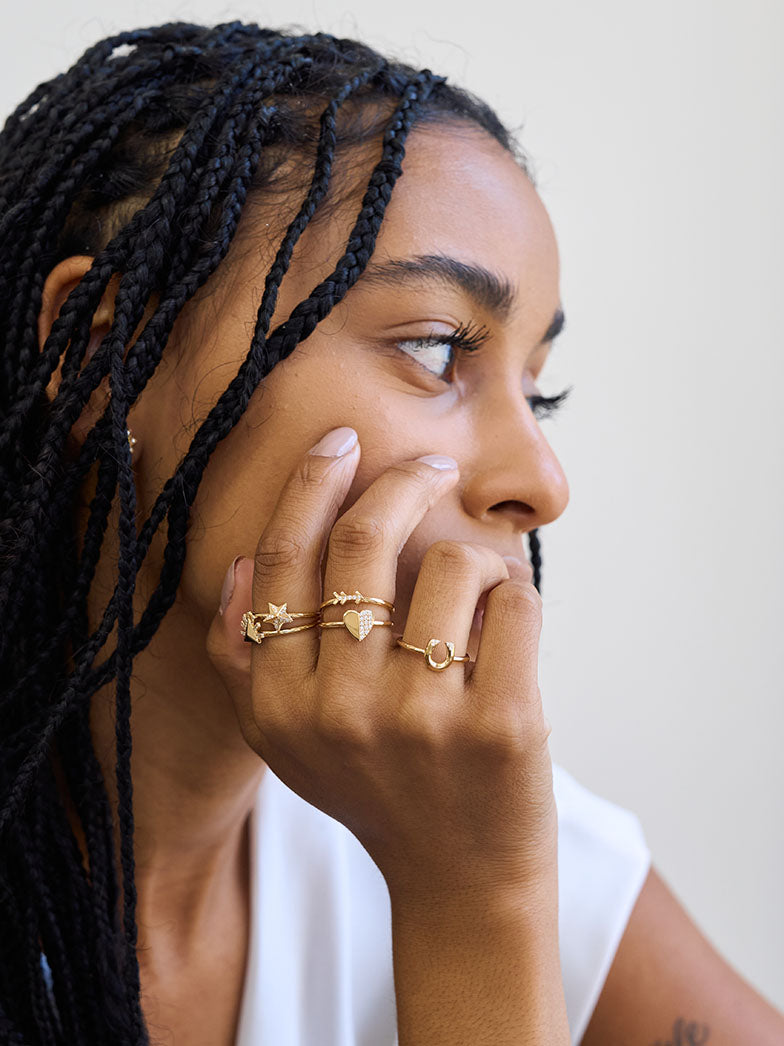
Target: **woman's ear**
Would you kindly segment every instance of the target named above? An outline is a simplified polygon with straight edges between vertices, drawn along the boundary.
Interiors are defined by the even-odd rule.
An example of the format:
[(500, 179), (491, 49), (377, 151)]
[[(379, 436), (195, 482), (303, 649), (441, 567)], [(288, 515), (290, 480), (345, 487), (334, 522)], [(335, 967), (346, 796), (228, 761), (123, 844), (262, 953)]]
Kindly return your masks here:
[[(38, 321), (39, 348), (42, 349), (60, 312), (65, 301), (91, 267), (94, 258), (83, 255), (77, 255), (65, 259), (56, 265), (48, 275), (42, 293), (42, 303)], [(94, 315), (91, 325), (90, 337), (84, 362), (90, 360), (113, 323), (115, 301), (120, 277), (115, 275), (110, 282)], [(108, 402), (108, 380), (104, 379), (95, 391), (72, 430), (72, 435), (80, 444), (105, 409)], [(47, 397), (51, 403), (57, 394), (61, 382), (63, 357), (62, 356), (46, 388)]]
[[(39, 347), (42, 349), (47, 339), (65, 301), (91, 267), (94, 258), (83, 255), (77, 255), (65, 259), (56, 265), (49, 274), (43, 288), (41, 309), (38, 320)], [(118, 277), (113, 277), (95, 314), (94, 325), (109, 327), (112, 321), (114, 305), (117, 289)]]

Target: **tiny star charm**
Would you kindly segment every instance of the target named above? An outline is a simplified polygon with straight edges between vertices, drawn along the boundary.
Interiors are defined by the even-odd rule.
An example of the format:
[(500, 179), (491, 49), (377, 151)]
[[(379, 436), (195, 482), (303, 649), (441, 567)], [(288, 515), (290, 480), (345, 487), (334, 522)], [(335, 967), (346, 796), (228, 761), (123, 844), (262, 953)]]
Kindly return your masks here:
[(287, 603), (278, 606), (270, 602), (268, 604), (268, 613), (262, 615), (262, 621), (270, 623), (274, 626), (276, 632), (280, 632), (283, 625), (293, 621), (293, 617), (287, 610)]

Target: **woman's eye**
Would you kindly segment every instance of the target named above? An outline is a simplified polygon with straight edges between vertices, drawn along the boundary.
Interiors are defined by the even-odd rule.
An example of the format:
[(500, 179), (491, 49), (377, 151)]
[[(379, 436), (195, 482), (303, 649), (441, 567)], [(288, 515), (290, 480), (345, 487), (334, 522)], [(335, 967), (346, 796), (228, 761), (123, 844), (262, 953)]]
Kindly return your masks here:
[(445, 376), (454, 361), (454, 352), (453, 339), (449, 336), (429, 336), (424, 338), (406, 339), (397, 343), (397, 347), (411, 356), (435, 376), (441, 379)]
[(448, 334), (433, 333), (425, 337), (405, 339), (397, 343), (397, 347), (408, 354), (435, 376), (444, 380), (454, 363), (458, 351), (472, 353), (477, 352), (489, 337), (489, 331), (483, 326), (468, 323), (462, 324)]

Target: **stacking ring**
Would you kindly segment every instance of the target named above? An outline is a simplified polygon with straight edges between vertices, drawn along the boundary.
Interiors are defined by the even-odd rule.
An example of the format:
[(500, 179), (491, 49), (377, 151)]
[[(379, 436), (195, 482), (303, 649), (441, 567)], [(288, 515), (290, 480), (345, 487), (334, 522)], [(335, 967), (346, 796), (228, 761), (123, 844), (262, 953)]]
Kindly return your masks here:
[(372, 610), (346, 610), (343, 615), (342, 620), (323, 622), (318, 623), (321, 629), (336, 628), (346, 628), (353, 637), (361, 642), (371, 632), (374, 627), (392, 627), (393, 622), (389, 620), (374, 620)]
[(424, 649), (404, 642), (401, 638), (396, 641), (398, 645), (404, 648), (424, 655), (425, 661), (428, 667), (435, 671), (440, 671), (444, 669), (454, 662), (465, 662), (470, 660), (468, 654), (462, 655), (454, 655), (455, 648), (453, 643), (444, 640), (447, 651), (447, 657), (441, 661), (435, 661), (433, 657), (433, 652), (442, 640), (435, 638), (431, 638)]
[[(242, 617), (240, 632), (245, 641), (260, 643), (267, 637), (287, 634), (306, 630), (315, 627), (318, 622), (314, 621), (309, 624), (283, 629), (283, 625), (288, 623), (295, 619), (311, 617), (318, 617), (318, 611), (306, 612), (291, 612), (287, 610), (287, 602), (280, 605), (268, 603), (268, 614), (258, 614), (248, 610)], [(273, 629), (264, 631), (261, 626), (265, 623), (273, 624)]]
[(345, 605), (347, 602), (372, 604), (385, 607), (393, 613), (395, 608), (393, 604), (385, 600), (375, 597), (367, 597), (356, 591), (352, 594), (348, 594), (341, 590), (339, 593), (334, 591), (331, 598), (323, 602), (319, 608), (320, 611), (329, 606), (336, 605)]

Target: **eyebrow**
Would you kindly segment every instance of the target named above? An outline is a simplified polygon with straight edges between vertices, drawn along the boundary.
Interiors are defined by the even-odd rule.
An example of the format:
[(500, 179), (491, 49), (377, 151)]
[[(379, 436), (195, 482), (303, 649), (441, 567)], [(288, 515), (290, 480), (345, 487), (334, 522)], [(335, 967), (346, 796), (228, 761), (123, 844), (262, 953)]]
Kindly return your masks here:
[[(501, 320), (506, 320), (517, 300), (517, 291), (510, 282), (485, 268), (443, 255), (423, 255), (405, 259), (396, 259), (368, 264), (360, 279), (360, 283), (393, 286), (429, 281), (459, 289), (468, 295), (476, 305), (494, 314)], [(559, 306), (554, 314), (549, 326), (539, 344), (543, 345), (555, 339), (564, 327), (565, 319), (563, 309)]]

